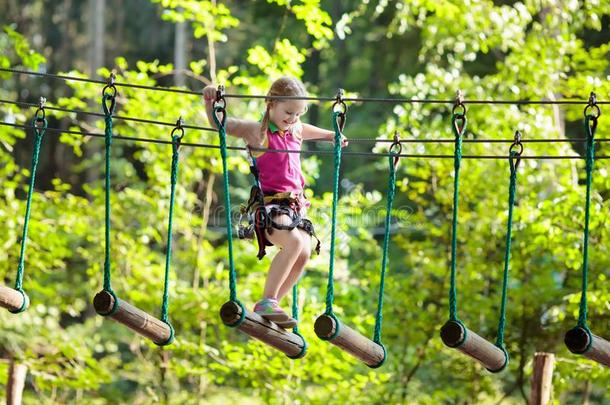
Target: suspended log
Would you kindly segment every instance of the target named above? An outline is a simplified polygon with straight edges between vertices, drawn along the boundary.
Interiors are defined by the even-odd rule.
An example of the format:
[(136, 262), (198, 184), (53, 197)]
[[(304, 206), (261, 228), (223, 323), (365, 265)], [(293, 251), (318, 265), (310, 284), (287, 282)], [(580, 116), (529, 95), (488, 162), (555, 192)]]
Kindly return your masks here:
[(232, 301), (228, 301), (220, 308), (220, 316), (224, 324), (230, 326), (235, 327), (240, 331), (284, 353), (289, 357), (295, 359), (300, 358), (305, 356), (307, 347), (306, 343), (302, 337), (296, 334), (279, 327), (274, 323), (262, 317), (254, 312), (246, 311), (241, 322), (242, 314), (243, 310), (239, 303)]
[(158, 345), (168, 345), (173, 339), (173, 331), (169, 325), (153, 316), (123, 300), (118, 299), (116, 312), (111, 313), (114, 307), (115, 299), (113, 295), (107, 291), (101, 290), (94, 298), (93, 304), (95, 309), (98, 314), (108, 317), (128, 327), (143, 336), (148, 338)]
[(441, 329), (441, 337), (445, 345), (452, 348), (455, 348), (478, 361), (489, 371), (493, 373), (502, 371), (508, 363), (508, 357), (506, 352), (500, 348), (484, 339), (475, 333), (469, 330), (458, 321), (450, 320), (445, 323)]
[(386, 352), (383, 346), (372, 341), (339, 321), (328, 315), (324, 314), (316, 319), (314, 326), (315, 332), (319, 338), (326, 340), (355, 357), (373, 369), (382, 365), (386, 357)]
[(0, 306), (7, 309), (11, 312), (16, 313), (20, 312), (24, 309), (29, 305), (29, 300), (26, 294), (12, 288), (0, 285)]
[(564, 341), (569, 350), (573, 353), (583, 355), (588, 358), (608, 367), (610, 367), (610, 342), (602, 338), (591, 333), (587, 333), (587, 330), (582, 327), (578, 326), (566, 332)]

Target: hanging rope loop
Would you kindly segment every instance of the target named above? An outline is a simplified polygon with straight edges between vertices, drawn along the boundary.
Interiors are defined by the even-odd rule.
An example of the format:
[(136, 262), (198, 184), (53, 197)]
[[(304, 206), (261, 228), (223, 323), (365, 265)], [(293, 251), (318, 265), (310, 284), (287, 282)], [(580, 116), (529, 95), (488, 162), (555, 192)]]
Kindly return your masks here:
[(590, 206), (592, 182), (592, 176), (595, 154), (595, 146), (594, 139), (598, 118), (602, 114), (597, 104), (595, 92), (591, 92), (589, 103), (584, 110), (584, 114), (585, 118), (584, 123), (586, 135), (586, 185), (585, 208), (585, 214), (583, 244), (583, 256), (581, 298), (579, 308), (578, 326), (584, 328), (589, 333), (587, 322), (588, 305), (587, 300), (588, 278), (589, 222), (590, 224)]
[(20, 253), (15, 284), (15, 290), (20, 291), (24, 298), (22, 307), (13, 313), (23, 312), (29, 304), (29, 300), (23, 289), (23, 280), (25, 264), (25, 255), (27, 242), (32, 199), (35, 183), (37, 169), (42, 141), (47, 128), (48, 123), (45, 117), (44, 106), (46, 100), (41, 96), (39, 107), (35, 114), (32, 123), (35, 133), (35, 137), (31, 163), (31, 171), (29, 186), (27, 194), (26, 207), (23, 230), (21, 240)]
[(451, 260), (449, 302), (449, 314), (450, 320), (459, 322), (457, 311), (457, 284), (456, 280), (457, 266), (456, 260), (457, 250), (457, 237), (458, 205), (460, 169), (462, 156), (462, 139), (467, 125), (466, 108), (463, 104), (463, 96), (461, 91), (458, 91), (455, 104), (452, 111), (452, 128), (455, 136), (454, 151), (454, 185), (453, 202), (452, 225), (451, 248)]
[(344, 90), (340, 88), (337, 93), (334, 103), (332, 107), (332, 111), (337, 113), (336, 118), (336, 122), (340, 132), (343, 132), (346, 121), (346, 115), (348, 108), (344, 100)]
[[(341, 139), (343, 126), (345, 125), (345, 119), (347, 108), (342, 99), (343, 95), (343, 91), (341, 88), (337, 96), (337, 100), (333, 106), (332, 116), (333, 120), (333, 128), (335, 133), (334, 140), (335, 140), (333, 149), (334, 159), (333, 188), (331, 223), (330, 257), (329, 270), (326, 298), (326, 307), (325, 314), (332, 317), (339, 323), (333, 313), (334, 291), (334, 272), (337, 214), (341, 158)], [(338, 327), (334, 336), (338, 335)]]
[(501, 304), (499, 320), (497, 332), (497, 336), (495, 345), (500, 348), (508, 355), (504, 346), (504, 339), (506, 320), (506, 311), (510, 256), (512, 240), (512, 233), (513, 211), (515, 203), (516, 194), (517, 172), (520, 160), (520, 157), (523, 152), (523, 145), (521, 141), (522, 136), (520, 132), (516, 130), (515, 135), (515, 139), (509, 150), (510, 176), (509, 185), (507, 226), (505, 248), (503, 276)]
[[(163, 346), (171, 344), (174, 338), (174, 329), (169, 320), (169, 289), (172, 251), (172, 235), (176, 185), (177, 183), (179, 159), (179, 151), (180, 143), (185, 134), (183, 126), (185, 124), (181, 116), (176, 123), (176, 127), (171, 131), (172, 143), (172, 155), (170, 181), (170, 199), (168, 221), (168, 228), (167, 232), (168, 236), (166, 250), (166, 258), (164, 278), (164, 282), (161, 311), (161, 320), (167, 324), (170, 328), (170, 336), (168, 340), (158, 345)], [(175, 133), (180, 131), (180, 136)]]
[[(109, 313), (104, 316), (113, 315), (118, 309), (118, 299), (112, 288), (111, 281), (112, 266), (110, 250), (111, 248), (111, 223), (110, 219), (111, 213), (110, 195), (111, 189), (110, 163), (111, 159), (111, 147), (113, 136), (113, 122), (112, 115), (116, 106), (115, 101), (117, 91), (114, 85), (114, 73), (112, 73), (107, 84), (102, 91), (102, 105), (105, 116), (105, 184), (104, 188), (105, 194), (105, 227), (104, 266), (103, 289), (112, 295), (114, 299), (113, 307)], [(108, 107), (107, 101), (111, 102)], [(108, 89), (111, 93), (106, 93)]]
[[(216, 94), (216, 99), (214, 105), (214, 111), (213, 118), (218, 130), (220, 148), (220, 152), (222, 163), (225, 210), (225, 215), (227, 231), (228, 252), (229, 260), (229, 278), (230, 300), (239, 304), (242, 308), (242, 315), (239, 321), (229, 326), (238, 326), (243, 320), (246, 312), (243, 306), (237, 299), (236, 273), (234, 264), (233, 245), (232, 217), (231, 212), (231, 203), (229, 187), (229, 176), (227, 162), (226, 130), (225, 126), (227, 117), (226, 110), (226, 101), (224, 97), (224, 86), (219, 85)], [(218, 114), (222, 117), (219, 119)]]
[[(386, 206), (386, 210), (382, 259), (380, 274), (380, 282), (375, 325), (373, 337), (373, 341), (383, 347), (381, 340), (382, 325), (383, 319), (383, 307), (385, 283), (385, 278), (389, 254), (390, 231), (392, 207), (395, 195), (396, 177), (396, 169), (399, 157), (398, 156), (402, 150), (402, 146), (397, 131), (394, 135), (393, 142), (390, 147), (390, 155), (388, 160), (389, 166), (388, 186)], [(384, 362), (386, 352), (384, 346)]]

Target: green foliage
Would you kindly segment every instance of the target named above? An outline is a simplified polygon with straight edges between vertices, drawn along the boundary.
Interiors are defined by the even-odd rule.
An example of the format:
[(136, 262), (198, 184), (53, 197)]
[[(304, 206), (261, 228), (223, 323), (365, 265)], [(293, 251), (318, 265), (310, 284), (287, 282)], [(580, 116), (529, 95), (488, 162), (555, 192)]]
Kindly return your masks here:
[[(21, 316), (0, 312), (0, 352), (29, 366), (25, 403), (227, 403), (442, 403), (520, 403), (527, 395), (534, 351), (555, 352), (554, 403), (580, 403), (589, 383), (591, 403), (608, 401), (609, 370), (566, 351), (562, 334), (576, 322), (580, 283), (584, 205), (584, 160), (523, 160), (519, 171), (514, 222), (506, 344), (512, 360), (504, 374), (492, 376), (472, 360), (443, 346), (437, 332), (448, 314), (449, 251), (453, 185), (452, 159), (402, 159), (399, 166), (382, 337), (390, 355), (382, 369), (371, 370), (315, 336), (312, 322), (324, 311), (330, 231), (330, 155), (303, 158), (311, 217), (323, 242), (322, 255), (313, 257), (300, 284), (301, 331), (311, 346), (305, 359), (294, 361), (220, 323), (217, 310), (228, 297), (228, 263), (219, 153), (216, 149), (182, 147), (176, 202), (169, 317), (176, 330), (176, 343), (162, 350), (118, 324), (95, 315), (90, 302), (102, 283), (104, 240), (103, 139), (48, 132), (43, 143), (42, 156), (59, 156), (65, 171), (44, 173), (34, 195), (24, 285), (33, 306)], [(205, 81), (214, 76), (234, 94), (264, 94), (273, 78), (286, 73), (310, 81), (309, 92), (328, 96), (340, 85), (354, 95), (391, 94), (396, 97), (451, 99), (460, 88), (468, 99), (584, 99), (592, 89), (605, 100), (610, 92), (607, 26), (609, 2), (567, 2), (365, 1), (348, 9), (340, 2), (301, 1), (231, 2), (150, 0), (168, 22), (190, 22), (194, 41), (206, 37), (218, 43), (219, 70), (211, 73), (208, 57), (193, 56), (191, 75)], [(115, 140), (112, 149), (112, 284), (119, 297), (157, 316), (160, 310), (169, 202), (170, 145)], [(470, 328), (493, 342), (498, 320), (507, 208), (508, 161), (464, 159), (462, 164), (458, 232), (458, 314)], [(354, 159), (344, 158), (335, 269), (335, 311), (342, 321), (369, 337), (373, 334), (380, 270), (387, 177), (387, 159)], [(468, 104), (468, 139), (511, 139), (517, 128), (529, 139), (583, 138), (582, 106), (561, 106)], [(0, 126), (0, 224), (0, 275), (8, 286), (14, 281), (29, 172), (30, 133), (14, 127)], [(349, 138), (384, 138), (396, 131), (406, 140), (452, 139), (448, 105), (404, 103), (392, 107), (350, 104), (346, 134)], [(608, 160), (596, 160), (591, 223), (589, 319), (593, 332), (608, 338), (610, 245)], [(172, 122), (182, 116), (188, 125), (206, 126), (200, 97), (119, 87), (117, 115)], [(249, 307), (260, 296), (273, 248), (258, 262), (254, 243), (235, 240), (239, 298)], [(106, 78), (114, 68), (119, 82), (150, 86), (164, 85), (174, 66), (166, 60), (139, 60), (124, 54), (97, 73)], [(48, 96), (50, 106), (100, 112), (100, 85), (71, 81)], [(0, 34), (0, 65), (36, 70), (44, 60), (13, 27)], [(171, 128), (115, 118), (115, 135), (169, 141)], [(250, 180), (244, 154), (230, 152), (232, 198), (236, 206), (248, 196)], [(53, 126), (103, 134), (103, 120), (48, 109)], [(582, 155), (580, 142), (525, 143), (526, 155)], [(263, 102), (228, 99), (229, 115), (258, 120)], [(404, 143), (404, 153), (452, 155), (452, 143)], [(464, 143), (464, 155), (508, 155), (508, 143)], [(2, 103), (0, 114), (5, 122), (28, 123), (34, 111)], [(18, 100), (24, 85), (13, 75), (5, 74), (0, 98)], [(217, 143), (216, 132), (187, 129), (184, 142)], [(330, 126), (328, 104), (312, 107), (323, 127)], [(610, 124), (602, 114), (597, 134), (606, 139)], [(366, 143), (351, 142), (348, 151), (370, 149)], [(6, 381), (7, 365), (0, 361), (0, 385)], [(75, 64), (69, 75), (86, 77)], [(328, 150), (328, 146), (312, 143), (308, 148)], [(372, 150), (385, 151), (388, 144), (379, 144)], [(609, 154), (603, 143), (597, 154)]]
[[(27, 40), (13, 28), (9, 26), (3, 27), (4, 35), (0, 35), (0, 67), (5, 68), (16, 67), (20, 65), (31, 68), (35, 70), (46, 60), (43, 56), (31, 49)], [(7, 76), (7, 72), (2, 72), (3, 78), (5, 80)]]

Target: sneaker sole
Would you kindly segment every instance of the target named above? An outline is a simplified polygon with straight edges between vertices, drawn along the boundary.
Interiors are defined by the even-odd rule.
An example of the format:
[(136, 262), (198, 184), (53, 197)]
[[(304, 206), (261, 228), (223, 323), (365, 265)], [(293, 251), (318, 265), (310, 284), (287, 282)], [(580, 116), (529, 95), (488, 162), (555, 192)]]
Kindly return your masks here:
[(285, 329), (290, 329), (294, 328), (297, 324), (297, 321), (293, 319), (292, 319), (285, 322), (275, 322), (278, 327)]
[(276, 314), (258, 314), (262, 317), (266, 319), (275, 323), (282, 322), (286, 322), (290, 320), (291, 319), (287, 314), (283, 313), (278, 313)]

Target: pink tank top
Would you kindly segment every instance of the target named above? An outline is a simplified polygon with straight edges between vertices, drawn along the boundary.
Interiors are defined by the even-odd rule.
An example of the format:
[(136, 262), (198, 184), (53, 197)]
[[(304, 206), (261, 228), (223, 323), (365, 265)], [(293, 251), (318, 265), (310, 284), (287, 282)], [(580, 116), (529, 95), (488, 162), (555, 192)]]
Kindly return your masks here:
[[(301, 168), (300, 153), (276, 152), (266, 151), (256, 159), (262, 191), (267, 194), (285, 192), (294, 192), (298, 194), (302, 194), (305, 183)], [(267, 138), (266, 142), (269, 149), (295, 150), (301, 150), (302, 139), (294, 135), (290, 130), (286, 131), (282, 134), (277, 130), (273, 131), (269, 128), (266, 134)]]

